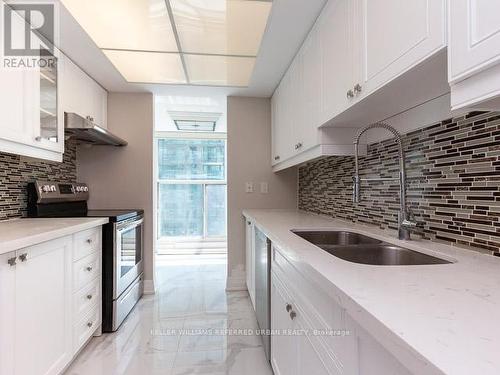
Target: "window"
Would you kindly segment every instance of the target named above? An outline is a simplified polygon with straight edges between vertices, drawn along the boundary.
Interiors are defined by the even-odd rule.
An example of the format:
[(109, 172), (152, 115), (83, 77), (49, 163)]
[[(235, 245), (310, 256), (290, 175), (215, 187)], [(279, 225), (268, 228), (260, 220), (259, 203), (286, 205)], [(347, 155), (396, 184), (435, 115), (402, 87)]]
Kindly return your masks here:
[(159, 238), (195, 237), (199, 238), (216, 237), (226, 237), (226, 211), (226, 141), (222, 139), (193, 139), (161, 138), (157, 140), (158, 152), (158, 234)]

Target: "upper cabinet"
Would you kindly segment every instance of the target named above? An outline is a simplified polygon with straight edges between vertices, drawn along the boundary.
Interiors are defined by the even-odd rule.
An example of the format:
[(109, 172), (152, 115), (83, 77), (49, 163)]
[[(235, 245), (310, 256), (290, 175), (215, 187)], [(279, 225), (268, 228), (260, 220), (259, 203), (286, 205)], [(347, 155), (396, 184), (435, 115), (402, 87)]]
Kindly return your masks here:
[(315, 124), (316, 127), (326, 122), (344, 110), (349, 106), (354, 95), (352, 89), (356, 80), (354, 73), (355, 62), (354, 57), (354, 49), (352, 23), (354, 16), (354, 0), (339, 0), (337, 1), (329, 1), (325, 6), (317, 22), (317, 34), (311, 34), (306, 41), (307, 44), (313, 38), (319, 38), (319, 44), (315, 47), (319, 49), (321, 67), (311, 74), (319, 76), (320, 86), (320, 115)]
[(280, 170), (325, 155), (353, 155), (352, 142), (359, 128), (373, 122), (380, 121), (449, 92), (446, 74), (446, 56), (443, 52), (446, 46), (446, 0), (416, 0), (403, 3), (397, 0), (329, 0), (272, 97), (273, 125), (273, 160), (274, 170)]
[(63, 56), (64, 62), (64, 73), (65, 79), (61, 88), (63, 99), (62, 103), (64, 112), (71, 113), (75, 113), (90, 120), (103, 128), (107, 128), (107, 91), (103, 88), (67, 57)]
[[(56, 48), (52, 48), (35, 34), (31, 32), (29, 36), (31, 43), (32, 49), (40, 51), (40, 55), (16, 59), (31, 61), (31, 66), (27, 68), (19, 67), (4, 68), (0, 69), (0, 108), (3, 118), (2, 126), (0, 128), (0, 151), (49, 160), (62, 161), (62, 155), (64, 151), (64, 138), (63, 115), (60, 103), (59, 86), (61, 75), (60, 55)], [(24, 44), (25, 20), (13, 12), (11, 14), (13, 43), (20, 42)], [(3, 41), (4, 27), (0, 32)]]
[(450, 16), (450, 33), (449, 37), (450, 49), (450, 55), (449, 74), (450, 82), (453, 83), (469, 77), (475, 73), (488, 68), (500, 61), (500, 2), (496, 1), (474, 0), (453, 0), (450, 4), (449, 12)]
[(499, 15), (500, 9), (500, 2), (483, 0), (454, 0), (449, 2), (449, 79), (451, 86), (451, 99), (452, 109), (466, 111), (472, 109), (497, 110), (500, 108), (500, 19)]
[(389, 82), (407, 70), (412, 68), (446, 46), (446, 1), (440, 0), (413, 0), (405, 3), (400, 0), (357, 0), (354, 24), (355, 30), (354, 36), (356, 46), (361, 50), (355, 60), (356, 76), (361, 78), (352, 84), (352, 88), (355, 94), (361, 97), (369, 95)]

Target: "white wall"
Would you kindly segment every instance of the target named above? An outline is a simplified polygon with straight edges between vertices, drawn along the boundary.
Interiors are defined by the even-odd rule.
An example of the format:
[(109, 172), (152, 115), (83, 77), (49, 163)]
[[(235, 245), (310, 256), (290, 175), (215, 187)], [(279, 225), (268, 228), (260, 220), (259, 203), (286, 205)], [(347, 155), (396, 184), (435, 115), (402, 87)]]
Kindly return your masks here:
[[(291, 168), (276, 174), (272, 172), (271, 163), (271, 110), (270, 99), (264, 98), (234, 97), (228, 97), (227, 101), (228, 147), (227, 151), (228, 161), (228, 290), (246, 290), (244, 269), (245, 257), (245, 225), (241, 210), (248, 208), (297, 208), (297, 168)], [(260, 193), (259, 186), (260, 182), (267, 182), (269, 187), (269, 194)], [(254, 182), (254, 193), (245, 193), (245, 182)]]
[(154, 117), (153, 94), (110, 93), (108, 97), (108, 130), (123, 138), (129, 142), (128, 146), (120, 148), (105, 146), (80, 147), (78, 151), (78, 180), (89, 184), (91, 192), (89, 203), (89, 208), (141, 208), (145, 210), (145, 252), (144, 250), (146, 288), (151, 289), (154, 276), (153, 198), (153, 137)]

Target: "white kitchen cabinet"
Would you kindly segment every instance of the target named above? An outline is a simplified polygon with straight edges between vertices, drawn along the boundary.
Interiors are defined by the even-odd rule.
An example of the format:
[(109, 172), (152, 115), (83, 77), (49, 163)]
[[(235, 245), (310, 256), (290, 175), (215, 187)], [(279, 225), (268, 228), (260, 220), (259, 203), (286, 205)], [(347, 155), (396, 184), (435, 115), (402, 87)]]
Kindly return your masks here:
[[(416, 66), (440, 50), (446, 47), (446, 0), (413, 0), (409, 2), (402, 2), (398, 0), (355, 0), (358, 2), (356, 15), (353, 23), (356, 27), (355, 36), (355, 45), (360, 48), (359, 57), (355, 59), (356, 79), (352, 84), (352, 88), (359, 101), (385, 85), (404, 72)], [(356, 84), (360, 85), (359, 90), (354, 89)]]
[(245, 240), (246, 242), (246, 283), (247, 287), (254, 310), (255, 310), (255, 257), (254, 234), (254, 226), (250, 220), (245, 220), (246, 232)]
[[(98, 330), (101, 323), (101, 278), (100, 267), (93, 267), (92, 278), (77, 278), (88, 282), (74, 283), (74, 275), (78, 269), (77, 264), (93, 254), (97, 257), (101, 257), (101, 227), (97, 227), (90, 231), (53, 240), (5, 254), (0, 255), (0, 345), (0, 374), (5, 375), (52, 375), (61, 374), (76, 354), (93, 334)], [(78, 260), (72, 260), (76, 253), (87, 251), (77, 244), (82, 237), (96, 239), (92, 246), (93, 253)], [(94, 268), (100, 271), (95, 273)]]
[(500, 10), (500, 2), (496, 1), (480, 0), (454, 0), (449, 3), (449, 77), (450, 83), (455, 83), (489, 67), (500, 62)]
[(374, 122), (380, 121), (450, 92), (446, 76), (446, 56), (443, 52), (446, 45), (446, 0), (418, 0), (403, 4), (396, 0), (329, 0), (322, 11), (315, 24), (272, 97), (273, 155), (272, 165), (275, 171), (297, 165), (326, 155), (353, 155), (352, 141), (358, 130), (353, 131), (352, 138), (345, 142), (346, 128), (359, 128)]
[(298, 346), (297, 337), (287, 333), (294, 329), (294, 323), (290, 316), (292, 302), (290, 298), (276, 276), (272, 272), (271, 287), (271, 324), (272, 330), (277, 333), (271, 336), (271, 364), (276, 375), (291, 375), (298, 374), (297, 370)]
[[(321, 67), (318, 71), (321, 77), (320, 116), (318, 126), (325, 123), (351, 105), (352, 97), (347, 95), (348, 91), (352, 89), (356, 80), (354, 73), (355, 61), (352, 24), (354, 17), (354, 0), (330, 0), (325, 6), (317, 22), (319, 44)], [(312, 33), (308, 38), (315, 38)]]
[[(4, 120), (0, 132), (0, 151), (48, 160), (61, 161), (64, 150), (64, 134), (63, 115), (60, 105), (60, 97), (58, 89), (61, 78), (59, 52), (55, 47), (51, 53), (40, 58), (26, 57), (33, 65), (33, 60), (38, 62), (34, 67), (26, 68), (21, 67), (4, 69), (0, 70), (0, 108)], [(16, 45), (23, 45), (24, 39), (25, 21), (14, 11), (11, 15), (12, 25), (12, 36)], [(38, 49), (42, 47), (49, 53), (49, 48), (35, 33), (30, 34), (32, 49)], [(22, 57), (16, 57), (16, 61), (21, 61)], [(4, 38), (2, 28), (0, 38)]]
[(331, 361), (328, 361), (328, 354), (325, 356), (326, 362), (319, 353), (317, 348), (321, 346), (318, 340), (313, 337), (313, 329), (309, 326), (305, 317), (283, 282), (279, 278), (275, 273), (272, 273), (271, 290), (271, 328), (275, 334), (271, 338), (271, 364), (276, 375), (301, 375), (309, 373), (317, 375), (322, 375), (343, 374)]
[(295, 116), (294, 131), (295, 142), (294, 148), (296, 153), (304, 152), (317, 145), (317, 128), (319, 124), (321, 89), (321, 58), (319, 40), (319, 36), (316, 26), (311, 32), (311, 36), (306, 40), (298, 54), (297, 65), (295, 76), (296, 88), (295, 90), (297, 95), (294, 107), (297, 111)]
[(71, 290), (69, 286), (71, 282), (71, 260), (72, 240), (70, 236), (26, 249), (17, 252), (18, 260), (16, 267), (15, 285), (16, 299), (15, 307), (16, 313), (13, 322), (15, 326), (15, 374), (58, 374), (72, 358), (72, 346), (71, 337), (67, 334), (71, 329)]
[(63, 99), (62, 105), (64, 112), (71, 113), (76, 113), (81, 116), (90, 118), (93, 122), (102, 127), (107, 128), (107, 92), (72, 61), (72, 60), (63, 55), (64, 61), (65, 75), (65, 79), (61, 88)]
[(15, 350), (12, 338), (15, 337), (15, 325), (13, 324), (16, 314), (16, 291), (15, 270), (16, 252), (12, 252), (0, 255), (0, 333), (0, 374), (5, 375), (15, 375)]
[(386, 374), (409, 375), (412, 373), (407, 369), (373, 337), (353, 319), (349, 315), (341, 304), (342, 298), (334, 293), (331, 289), (326, 289), (318, 284), (301, 270), (299, 271), (277, 246), (273, 244), (272, 248), (271, 285), (271, 327), (273, 334), (271, 340), (271, 364), (276, 375), (282, 374), (349, 375), (379, 375)]
[(500, 3), (496, 1), (464, 0), (449, 1), (448, 69), (451, 88), (451, 102), (452, 110), (460, 110), (464, 112), (472, 110), (492, 110), (496, 111), (500, 109), (500, 20), (498, 16), (500, 9)]

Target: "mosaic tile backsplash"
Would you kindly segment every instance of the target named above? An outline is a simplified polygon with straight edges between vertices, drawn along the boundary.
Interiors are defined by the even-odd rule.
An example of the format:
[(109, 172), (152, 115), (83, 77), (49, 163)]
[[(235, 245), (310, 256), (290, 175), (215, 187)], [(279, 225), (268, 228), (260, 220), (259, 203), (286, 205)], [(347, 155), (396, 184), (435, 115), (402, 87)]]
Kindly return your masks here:
[(0, 152), (0, 220), (9, 219), (24, 216), (26, 212), (27, 197), (26, 190), (27, 183), (39, 179), (56, 180), (66, 182), (76, 182), (77, 175), (76, 158), (76, 145), (72, 142), (66, 142), (64, 158), (62, 163), (51, 162), (47, 161), (36, 161), (15, 155)]
[[(490, 253), (499, 253), (500, 246), (500, 113), (474, 112), (462, 117), (455, 118), (403, 135), (407, 167), (407, 186), (408, 204), (423, 230), (423, 238)], [(352, 204), (352, 177), (354, 173), (354, 157), (328, 157), (306, 164), (299, 168), (299, 208), (306, 211), (352, 221), (375, 225), (381, 228), (396, 229), (399, 206), (399, 190), (398, 181), (388, 181), (364, 182), (362, 186), (362, 201), (359, 205)], [(396, 178), (399, 172), (396, 143), (392, 139), (369, 145), (367, 157), (361, 157), (360, 172), (362, 177), (387, 177)]]

